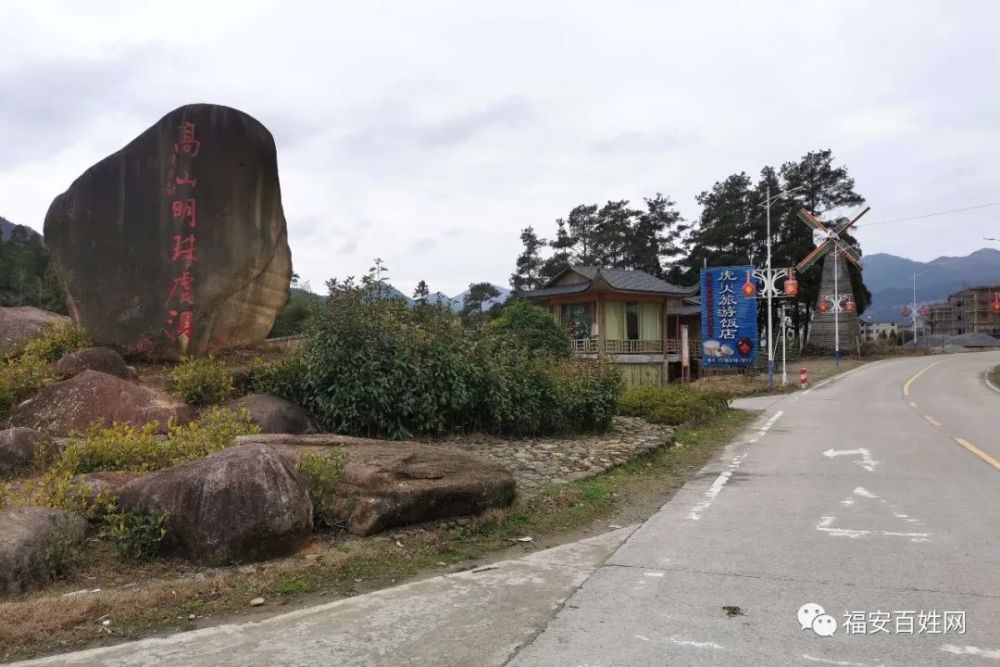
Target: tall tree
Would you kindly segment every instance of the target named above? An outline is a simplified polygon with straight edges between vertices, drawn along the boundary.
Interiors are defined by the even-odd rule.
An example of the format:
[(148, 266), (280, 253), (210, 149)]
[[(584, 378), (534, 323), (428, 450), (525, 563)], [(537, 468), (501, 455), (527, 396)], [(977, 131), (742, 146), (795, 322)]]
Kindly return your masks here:
[(483, 305), (490, 300), (499, 296), (500, 292), (495, 286), (488, 282), (470, 283), (464, 302), (461, 313), (464, 316), (476, 315), (483, 311)]
[(421, 279), (414, 290), (413, 297), (417, 305), (427, 305), (429, 294), (429, 289), (427, 283)]
[(556, 237), (548, 244), (553, 252), (543, 263), (541, 274), (547, 280), (552, 279), (568, 266), (573, 260), (573, 249), (577, 241), (567, 230), (567, 224), (565, 220), (560, 218), (557, 222), (557, 230)]
[(541, 257), (541, 251), (548, 242), (544, 239), (539, 238), (532, 227), (528, 225), (521, 233), (521, 240), (524, 247), (522, 254), (516, 259), (516, 269), (510, 279), (510, 286), (517, 292), (538, 289), (544, 282), (542, 271), (545, 262)]
[(629, 259), (630, 268), (642, 270), (658, 277), (663, 277), (665, 273), (663, 263), (674, 261), (684, 251), (681, 246), (682, 236), (687, 227), (684, 223), (672, 200), (658, 192), (653, 199), (645, 198), (646, 211), (640, 213), (631, 225), (626, 254)]

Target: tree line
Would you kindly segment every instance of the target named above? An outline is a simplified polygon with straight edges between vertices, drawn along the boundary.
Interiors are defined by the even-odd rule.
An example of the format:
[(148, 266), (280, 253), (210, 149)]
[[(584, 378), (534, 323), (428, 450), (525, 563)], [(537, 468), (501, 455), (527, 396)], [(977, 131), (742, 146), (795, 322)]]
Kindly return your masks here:
[[(756, 179), (744, 172), (730, 175), (695, 197), (702, 210), (695, 221), (684, 221), (673, 200), (659, 193), (644, 200), (645, 207), (632, 207), (627, 200), (577, 206), (555, 222), (555, 235), (550, 239), (542, 238), (531, 225), (521, 230), (522, 249), (509, 283), (516, 292), (539, 288), (569, 265), (588, 265), (641, 270), (683, 287), (697, 284), (702, 266), (764, 265), (766, 250), (765, 200), (769, 188), (771, 195), (772, 265), (777, 268), (794, 266), (814, 248), (812, 229), (803, 223), (797, 213), (803, 208), (826, 220), (830, 211), (865, 204), (845, 166), (836, 164), (831, 150), (819, 150), (777, 167), (763, 166)], [(819, 294), (822, 262), (797, 277), (800, 288), (791, 312), (797, 331), (801, 322), (806, 327)], [(866, 309), (872, 299), (859, 270), (849, 263), (850, 278), (859, 314)], [(856, 239), (845, 233), (846, 242), (856, 244)]]
[(7, 240), (0, 233), (0, 306), (32, 306), (59, 313), (65, 314), (67, 310), (63, 290), (54, 270), (50, 256), (40, 236), (28, 227), (18, 225), (13, 227)]

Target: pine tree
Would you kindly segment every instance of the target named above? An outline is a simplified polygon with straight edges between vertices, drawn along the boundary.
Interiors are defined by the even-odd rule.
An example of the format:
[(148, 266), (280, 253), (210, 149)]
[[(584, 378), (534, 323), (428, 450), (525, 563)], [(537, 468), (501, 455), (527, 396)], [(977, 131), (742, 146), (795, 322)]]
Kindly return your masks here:
[(522, 230), (520, 237), (524, 247), (522, 254), (516, 259), (516, 271), (511, 275), (510, 282), (512, 289), (517, 292), (537, 289), (544, 282), (542, 272), (544, 263), (539, 252), (547, 244), (547, 240), (537, 237), (533, 227), (529, 226)]
[(424, 280), (420, 280), (415, 289), (413, 295), (415, 302), (419, 305), (427, 305), (429, 294), (429, 289), (426, 282)]

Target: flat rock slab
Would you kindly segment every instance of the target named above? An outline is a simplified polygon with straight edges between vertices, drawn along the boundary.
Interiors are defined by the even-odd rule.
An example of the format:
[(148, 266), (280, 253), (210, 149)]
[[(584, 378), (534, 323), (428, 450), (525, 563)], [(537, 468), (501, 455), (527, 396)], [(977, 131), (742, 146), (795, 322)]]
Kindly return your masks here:
[(85, 170), (51, 205), (44, 221), (44, 236), (57, 272), (66, 289), (68, 309), (96, 343), (117, 348), (124, 353), (173, 358), (187, 354), (200, 354), (264, 340), (288, 297), (292, 266), (281, 199), (274, 137), (259, 121), (236, 109), (212, 104), (191, 104), (173, 110), (118, 151)]
[(44, 333), (49, 326), (56, 325), (68, 325), (73, 321), (68, 317), (33, 307), (0, 307), (0, 353), (5, 352), (24, 340), (36, 337)]
[(419, 443), (370, 440), (325, 434), (315, 435), (274, 435), (241, 436), (236, 442), (264, 444), (297, 457), (307, 452), (327, 452), (334, 447), (342, 447), (349, 459), (335, 488), (337, 494), (331, 507), (335, 520), (343, 523), (352, 534), (365, 536), (391, 528), (438, 519), (479, 513), (489, 508), (509, 505), (514, 497), (515, 481), (509, 470), (497, 464), (461, 451)]
[(0, 511), (0, 594), (17, 595), (41, 586), (49, 581), (63, 558), (84, 538), (88, 522), (81, 516), (66, 511), (38, 508), (23, 508)]
[(233, 447), (196, 461), (144, 476), (125, 485), (118, 493), (120, 507), (166, 516), (164, 545), (165, 550), (208, 564), (224, 564), (237, 560), (245, 562), (295, 553), (309, 541), (312, 530), (312, 502), (300, 483), (293, 459), (264, 445), (249, 445), (244, 447)]
[(138, 376), (134, 368), (127, 365), (123, 357), (115, 350), (105, 347), (90, 347), (69, 354), (58, 360), (53, 369), (56, 376), (62, 379), (67, 379), (73, 377), (86, 370), (94, 370), (109, 374), (131, 382), (138, 382)]
[(86, 370), (70, 379), (47, 387), (34, 398), (16, 407), (10, 419), (10, 425), (29, 427), (51, 436), (64, 436), (84, 429), (92, 423), (99, 422), (106, 426), (116, 423), (124, 423), (139, 426), (156, 420), (163, 430), (170, 419), (182, 424), (191, 418), (188, 405), (163, 392), (131, 383), (109, 374), (91, 370)]

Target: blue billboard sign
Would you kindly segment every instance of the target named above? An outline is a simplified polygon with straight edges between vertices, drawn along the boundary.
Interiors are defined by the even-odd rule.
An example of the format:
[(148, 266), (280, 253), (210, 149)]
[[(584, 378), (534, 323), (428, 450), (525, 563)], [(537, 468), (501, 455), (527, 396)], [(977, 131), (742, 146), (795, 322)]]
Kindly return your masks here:
[(702, 362), (706, 368), (733, 368), (753, 366), (756, 362), (758, 350), (757, 304), (756, 297), (757, 287), (752, 278), (753, 268), (748, 266), (706, 268), (701, 270), (701, 301), (702, 305), (701, 328)]

